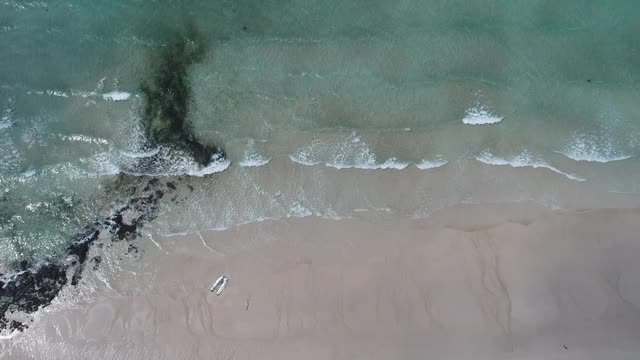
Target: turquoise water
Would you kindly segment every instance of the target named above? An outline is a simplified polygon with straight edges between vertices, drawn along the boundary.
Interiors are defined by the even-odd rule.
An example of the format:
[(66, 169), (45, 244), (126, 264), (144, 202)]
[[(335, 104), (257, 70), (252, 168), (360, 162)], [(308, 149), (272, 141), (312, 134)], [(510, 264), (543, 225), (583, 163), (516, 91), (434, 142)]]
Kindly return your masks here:
[[(81, 226), (100, 218), (128, 194), (118, 187), (118, 174), (155, 176), (197, 176), (183, 181), (196, 189), (183, 205), (166, 203), (157, 225), (165, 232), (224, 227), (275, 217), (315, 215), (340, 217), (368, 211), (418, 216), (460, 201), (490, 201), (537, 200), (556, 206), (563, 190), (588, 185), (603, 191), (638, 193), (639, 189), (640, 119), (640, 38), (639, 5), (634, 1), (322, 1), (157, 1), (7, 1), (0, 3), (0, 224), (0, 258), (4, 264), (23, 258), (56, 257)], [(157, 95), (156, 104), (171, 102), (181, 95), (144, 91), (168, 79), (184, 84), (186, 133), (175, 136), (162, 105), (149, 108), (149, 93)], [(193, 142), (224, 150), (228, 160), (196, 161)], [(151, 128), (179, 145), (166, 144), (149, 133)], [(486, 169), (495, 169), (501, 181), (495, 180)]]

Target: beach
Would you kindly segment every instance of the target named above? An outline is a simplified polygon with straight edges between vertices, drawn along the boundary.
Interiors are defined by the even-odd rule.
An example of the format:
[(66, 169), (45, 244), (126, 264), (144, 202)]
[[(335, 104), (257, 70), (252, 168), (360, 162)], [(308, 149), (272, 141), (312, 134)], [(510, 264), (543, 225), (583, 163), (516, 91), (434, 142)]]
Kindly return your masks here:
[[(270, 2), (250, 0), (62, 1), (6, 0), (0, 6), (0, 118), (0, 359), (520, 359), (637, 359), (640, 348), (639, 240), (640, 192), (640, 44), (637, 0), (593, 3), (582, 1), (434, 0), (302, 1)], [(213, 286), (218, 278), (225, 279), (224, 288)]]
[[(310, 217), (260, 222), (222, 231), (207, 231), (164, 237), (150, 233), (140, 242), (141, 257), (122, 260), (123, 249), (106, 250), (99, 270), (85, 278), (87, 286), (65, 292), (53, 304), (40, 312), (30, 330), (3, 342), (3, 359), (62, 359), (72, 357), (90, 359), (412, 359), (435, 358), (470, 359), (635, 359), (640, 347), (637, 340), (640, 329), (637, 255), (640, 251), (637, 234), (640, 229), (640, 211), (633, 209), (590, 209), (557, 212), (529, 203), (454, 206), (423, 220), (400, 219), (375, 222), (350, 219), (332, 220)], [(218, 297), (208, 289), (222, 273), (229, 277), (228, 285)]]

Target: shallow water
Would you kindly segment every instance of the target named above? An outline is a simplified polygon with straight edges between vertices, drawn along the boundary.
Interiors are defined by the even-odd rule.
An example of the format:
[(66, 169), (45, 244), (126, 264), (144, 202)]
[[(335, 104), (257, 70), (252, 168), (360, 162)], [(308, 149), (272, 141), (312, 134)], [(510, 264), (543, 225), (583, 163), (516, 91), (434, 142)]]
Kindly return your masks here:
[[(541, 1), (334, 1), (321, 3), (256, 1), (62, 2), (56, 3), (10, 0), (0, 4), (0, 101), (0, 260), (6, 266), (18, 259), (60, 256), (68, 240), (84, 225), (101, 218), (128, 196), (117, 175), (194, 176), (175, 180), (183, 202), (164, 201), (156, 226), (166, 233), (227, 227), (265, 219), (314, 214), (333, 218), (393, 214), (418, 218), (455, 203), (533, 200), (552, 207), (577, 206), (576, 197), (589, 191), (633, 193), (640, 191), (640, 106), (640, 27), (637, 2)], [(143, 88), (169, 67), (186, 88), (186, 135), (177, 137), (183, 143), (192, 137), (199, 143), (224, 149), (226, 156), (204, 166), (195, 161), (190, 148), (150, 142), (146, 119), (149, 99)], [(192, 45), (204, 52), (195, 61), (182, 61)], [(580, 205), (598, 206), (598, 201), (584, 201)]]

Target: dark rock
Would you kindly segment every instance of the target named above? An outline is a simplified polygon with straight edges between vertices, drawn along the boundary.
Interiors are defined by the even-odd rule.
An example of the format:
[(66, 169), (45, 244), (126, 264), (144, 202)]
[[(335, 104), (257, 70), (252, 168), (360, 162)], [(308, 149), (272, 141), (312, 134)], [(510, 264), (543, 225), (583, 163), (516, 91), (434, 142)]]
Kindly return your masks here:
[(99, 268), (99, 264), (100, 264), (102, 260), (101, 256), (94, 256), (91, 260), (92, 263), (94, 264), (93, 269), (93, 270), (97, 270)]
[(10, 326), (10, 329), (14, 329), (19, 331), (23, 331), (27, 326), (24, 324), (15, 320), (12, 320), (9, 326)]
[[(9, 321), (6, 316), (8, 312), (17, 311), (32, 313), (43, 307), (47, 307), (68, 282), (67, 275), (71, 275), (71, 285), (75, 286), (80, 282), (91, 246), (95, 243), (99, 248), (104, 244), (96, 242), (102, 232), (107, 231), (112, 234), (111, 241), (118, 241), (125, 240), (129, 243), (127, 253), (138, 253), (138, 248), (130, 242), (138, 237), (140, 228), (157, 216), (157, 202), (165, 194), (161, 191), (149, 195), (130, 199), (128, 204), (117, 209), (105, 220), (93, 222), (73, 237), (66, 249), (66, 257), (73, 256), (73, 261), (55, 260), (49, 260), (38, 266), (30, 263), (26, 260), (21, 261), (14, 266), (15, 270), (13, 275), (3, 277), (0, 281), (0, 329), (24, 329), (29, 325), (21, 323)], [(129, 225), (122, 220), (125, 210), (132, 213), (134, 219)], [(93, 265), (93, 270), (97, 269), (102, 260), (100, 256), (93, 256), (90, 261)]]
[(66, 268), (64, 265), (50, 263), (46, 263), (34, 269), (19, 272), (13, 275), (8, 281), (4, 282), (0, 288), (0, 328), (5, 328), (12, 329), (14, 324), (8, 321), (6, 317), (7, 312), (18, 311), (29, 313), (35, 312), (42, 306), (48, 305), (55, 297), (61, 289), (67, 283)]
[(130, 243), (129, 243), (127, 251), (127, 254), (135, 253), (136, 255), (139, 251), (138, 248), (134, 245)]
[(100, 233), (100, 230), (96, 229), (94, 225), (89, 227), (85, 228), (85, 231), (80, 233), (73, 238), (70, 244), (67, 248), (67, 254), (77, 256), (80, 263), (84, 263), (90, 246), (98, 237)]

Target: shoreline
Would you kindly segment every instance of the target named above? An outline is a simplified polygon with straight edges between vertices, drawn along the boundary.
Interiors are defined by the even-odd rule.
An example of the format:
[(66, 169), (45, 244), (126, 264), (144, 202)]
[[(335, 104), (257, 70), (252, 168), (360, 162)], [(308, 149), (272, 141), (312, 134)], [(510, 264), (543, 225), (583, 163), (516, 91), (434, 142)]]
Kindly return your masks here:
[[(554, 211), (531, 203), (511, 204), (455, 205), (421, 220), (397, 218), (372, 222), (354, 219), (332, 220), (311, 217), (254, 223), (223, 231), (206, 231), (168, 237), (159, 236), (151, 226), (141, 237), (139, 259), (123, 259), (124, 246), (105, 249), (99, 269), (85, 274), (78, 287), (64, 289), (51, 306), (38, 312), (30, 329), (2, 343), (4, 358), (49, 358), (53, 352), (60, 358), (80, 354), (90, 358), (250, 358), (307, 359), (338, 358), (420, 358), (427, 353), (444, 358), (513, 359), (541, 358), (582, 359), (598, 355), (614, 359), (631, 359), (640, 349), (635, 340), (640, 327), (640, 296), (632, 275), (640, 270), (633, 260), (640, 252), (633, 235), (640, 230), (640, 209), (606, 209), (575, 211)], [(220, 297), (209, 291), (213, 281), (224, 273), (230, 280)]]

